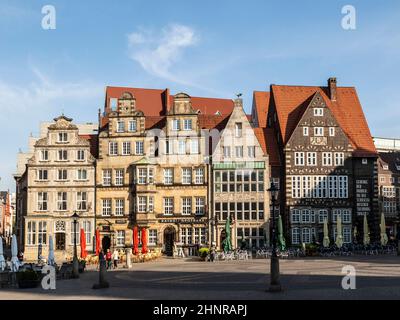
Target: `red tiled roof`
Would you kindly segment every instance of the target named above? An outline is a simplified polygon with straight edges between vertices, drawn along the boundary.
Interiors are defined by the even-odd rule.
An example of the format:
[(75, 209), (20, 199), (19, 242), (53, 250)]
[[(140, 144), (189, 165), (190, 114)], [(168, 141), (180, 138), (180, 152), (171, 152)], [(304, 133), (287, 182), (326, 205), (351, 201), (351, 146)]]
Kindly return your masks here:
[(270, 93), (268, 92), (255, 91), (253, 94), (253, 102), (257, 112), (258, 124), (259, 127), (267, 127), (267, 117), (270, 99)]
[(97, 134), (95, 135), (80, 135), (78, 136), (89, 141), (90, 145), (90, 151), (92, 155), (96, 158), (97, 158), (98, 154), (98, 136)]
[(220, 130), (224, 129), (229, 119), (230, 115), (209, 115), (199, 114), (198, 118), (199, 122), (199, 125), (201, 129), (216, 129)]
[(278, 145), (277, 143), (274, 129), (270, 128), (254, 128), (254, 131), (257, 138), (264, 152), (268, 154), (269, 158), (269, 164), (272, 166), (279, 166), (281, 165)]
[(146, 117), (145, 118), (145, 129), (147, 130), (155, 128), (163, 128), (161, 127), (165, 126), (165, 116), (148, 116)]
[[(355, 155), (365, 157), (376, 156), (376, 149), (355, 88), (351, 87), (337, 87), (337, 100), (332, 102), (328, 96), (328, 87), (271, 85), (271, 89), (272, 95), (277, 112), (280, 129), (282, 134), (283, 142), (287, 143), (293, 131), (296, 127), (302, 115), (316, 93), (319, 92), (329, 108), (348, 137), (353, 146)], [(258, 94), (254, 96), (259, 100), (255, 103), (257, 112), (264, 113), (268, 110), (267, 106), (260, 106), (261, 101)]]
[[(146, 116), (156, 116), (165, 115), (166, 110), (169, 110), (169, 106), (171, 106), (173, 102), (174, 96), (169, 94), (169, 89), (161, 90), (163, 89), (146, 89), (140, 88), (114, 87), (108, 86), (106, 89), (106, 100), (105, 102), (106, 110), (109, 110), (110, 106), (109, 107), (110, 98), (120, 98), (124, 92), (130, 92), (136, 99), (137, 109), (143, 111)], [(218, 111), (222, 114), (229, 114), (233, 111), (234, 104), (233, 100), (229, 99), (195, 97), (191, 97), (192, 106), (195, 111), (199, 110), (203, 114), (207, 114), (211, 115), (217, 113)], [(168, 102), (166, 98), (166, 97), (168, 97)]]

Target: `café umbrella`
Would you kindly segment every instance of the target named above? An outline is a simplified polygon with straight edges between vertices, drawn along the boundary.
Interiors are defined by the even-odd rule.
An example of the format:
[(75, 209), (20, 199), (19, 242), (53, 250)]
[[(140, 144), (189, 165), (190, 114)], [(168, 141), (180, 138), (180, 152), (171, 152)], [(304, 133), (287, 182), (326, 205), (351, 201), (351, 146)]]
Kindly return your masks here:
[(83, 227), (82, 229), (81, 227), (80, 232), (80, 239), (81, 255), (80, 255), (82, 259), (85, 259), (87, 257), (86, 244), (86, 238)]
[(324, 231), (323, 245), (325, 248), (329, 247), (330, 242), (328, 230), (328, 222), (326, 218), (324, 220), (323, 233)]
[(146, 228), (142, 228), (141, 238), (142, 240), (142, 251), (140, 251), (144, 254), (146, 254), (148, 252), (147, 245), (147, 235)]
[(19, 260), (18, 259), (18, 254), (17, 239), (15, 234), (12, 236), (11, 251), (12, 256), (11, 261), (11, 271), (13, 272), (17, 272), (19, 268), (20, 264)]
[(344, 245), (343, 244), (342, 228), (341, 217), (339, 216), (337, 216), (337, 226), (336, 239), (335, 243), (338, 248), (340, 248)]
[(3, 271), (4, 271), (6, 264), (3, 251), (3, 241), (1, 236), (0, 238), (0, 270)]
[(280, 250), (282, 251), (286, 250), (286, 244), (285, 239), (283, 235), (283, 230), (282, 219), (281, 215), (279, 215), (278, 220), (278, 238)]
[(384, 213), (381, 214), (380, 232), (380, 239), (381, 245), (385, 246), (388, 242), (388, 237), (386, 231), (386, 227)]
[(363, 228), (364, 227), (363, 233), (364, 231), (363, 240), (363, 244), (367, 246), (368, 244), (369, 246), (370, 242), (369, 230), (367, 218), (365, 213), (364, 218)]
[(225, 229), (226, 237), (224, 241), (224, 252), (228, 253), (226, 252), (232, 251), (231, 238), (230, 218), (230, 216), (229, 215), (228, 215), (225, 226)]
[(49, 239), (49, 246), (48, 261), (48, 265), (53, 265), (55, 264), (54, 247), (53, 238), (50, 234)]
[(137, 255), (139, 252), (139, 248), (138, 250), (139, 245), (138, 228), (136, 225), (133, 229), (133, 251), (134, 255)]

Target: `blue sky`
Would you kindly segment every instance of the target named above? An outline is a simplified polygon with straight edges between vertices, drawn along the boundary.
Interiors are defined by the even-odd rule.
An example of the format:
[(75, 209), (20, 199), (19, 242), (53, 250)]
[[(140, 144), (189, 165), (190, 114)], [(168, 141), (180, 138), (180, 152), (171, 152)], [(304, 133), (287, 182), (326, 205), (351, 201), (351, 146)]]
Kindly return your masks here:
[[(400, 2), (387, 0), (383, 3), (375, 1), (233, 1), (222, 0), (118, 1), (12, 1), (0, 0), (0, 134), (3, 142), (0, 154), (0, 189), (14, 189), (12, 174), (15, 170), (16, 154), (19, 148), (26, 150), (29, 133), (37, 134), (39, 123), (53, 118), (62, 112), (80, 122), (96, 122), (97, 110), (103, 106), (105, 85), (112, 85), (155, 88), (170, 88), (173, 93), (183, 91), (195, 96), (210, 96), (232, 98), (239, 92), (243, 93), (246, 111), (250, 111), (253, 90), (267, 90), (269, 84), (325, 85), (328, 76), (337, 76), (339, 86), (356, 86), (373, 135), (377, 136), (400, 137), (399, 81), (400, 43)], [(41, 26), (43, 16), (41, 12), (43, 5), (53, 5), (56, 10), (56, 30), (43, 30)], [(343, 30), (341, 23), (343, 16), (341, 10), (344, 5), (353, 5), (356, 10), (356, 30)]]

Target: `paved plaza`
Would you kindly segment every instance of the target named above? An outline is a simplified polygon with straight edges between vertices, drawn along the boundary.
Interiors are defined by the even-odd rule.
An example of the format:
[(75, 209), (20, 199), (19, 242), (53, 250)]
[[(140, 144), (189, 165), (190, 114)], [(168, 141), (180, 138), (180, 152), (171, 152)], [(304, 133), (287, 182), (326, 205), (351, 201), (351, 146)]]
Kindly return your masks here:
[[(266, 292), (269, 280), (269, 260), (263, 259), (256, 259), (245, 261), (221, 261), (213, 263), (199, 261), (191, 259), (174, 259), (162, 258), (152, 262), (136, 264), (129, 270), (123, 268), (107, 272), (107, 278), (110, 283), (110, 288), (99, 290), (91, 290), (92, 285), (98, 281), (98, 272), (89, 269), (81, 275), (80, 279), (62, 280), (57, 280), (57, 289), (52, 291), (46, 291), (41, 288), (31, 289), (0, 289), (0, 299), (162, 299), (175, 299), (182, 300), (203, 299), (207, 300), (224, 299), (242, 300), (251, 299), (263, 300), (276, 299), (400, 299), (400, 257), (393, 256), (316, 258), (285, 260), (280, 260), (281, 272), (281, 280), (284, 291), (280, 293), (272, 293)], [(355, 290), (343, 290), (341, 286), (343, 276), (341, 272), (344, 265), (351, 265), (355, 267), (357, 273)]]

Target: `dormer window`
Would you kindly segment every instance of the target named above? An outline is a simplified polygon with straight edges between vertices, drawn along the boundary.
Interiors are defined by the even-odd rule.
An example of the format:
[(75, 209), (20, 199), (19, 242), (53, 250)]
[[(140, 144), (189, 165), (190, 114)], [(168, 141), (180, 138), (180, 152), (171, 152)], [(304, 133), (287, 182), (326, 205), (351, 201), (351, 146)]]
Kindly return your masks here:
[(188, 131), (192, 130), (192, 120), (190, 119), (184, 119), (184, 130)]
[(117, 124), (117, 132), (120, 133), (124, 132), (125, 130), (125, 123), (122, 121), (118, 121)]
[(68, 133), (64, 132), (60, 132), (59, 134), (58, 132), (58, 142), (63, 143), (69, 142), (68, 141)]
[(314, 127), (314, 136), (324, 136), (324, 128), (322, 127)]
[(314, 108), (314, 116), (323, 116), (323, 108)]

